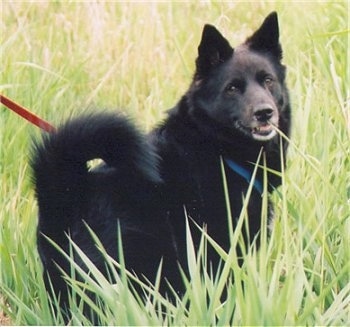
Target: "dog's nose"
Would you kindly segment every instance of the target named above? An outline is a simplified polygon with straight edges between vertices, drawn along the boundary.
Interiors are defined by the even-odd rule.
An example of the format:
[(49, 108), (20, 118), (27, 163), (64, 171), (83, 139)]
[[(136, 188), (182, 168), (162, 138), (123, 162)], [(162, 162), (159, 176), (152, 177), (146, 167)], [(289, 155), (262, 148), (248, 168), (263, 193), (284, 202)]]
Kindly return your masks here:
[(267, 122), (273, 115), (273, 109), (271, 108), (263, 108), (255, 111), (254, 114), (255, 119), (259, 121), (260, 122)]

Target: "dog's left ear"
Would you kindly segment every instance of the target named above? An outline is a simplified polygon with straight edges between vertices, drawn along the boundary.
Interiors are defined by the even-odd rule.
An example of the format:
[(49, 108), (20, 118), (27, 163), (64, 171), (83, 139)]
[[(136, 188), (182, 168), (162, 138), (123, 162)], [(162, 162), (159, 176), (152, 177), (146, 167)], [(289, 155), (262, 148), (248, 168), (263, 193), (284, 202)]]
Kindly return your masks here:
[(268, 52), (275, 56), (277, 59), (282, 60), (282, 50), (281, 46), (279, 42), (279, 34), (278, 17), (276, 12), (272, 12), (267, 16), (262, 24), (258, 30), (250, 37), (246, 40), (246, 44), (248, 45), (250, 49), (258, 51)]
[(233, 49), (228, 42), (214, 26), (206, 24), (204, 27), (202, 34), (202, 38), (199, 46), (198, 47), (198, 56), (196, 60), (196, 70), (195, 79), (199, 79), (204, 77), (215, 67), (229, 59), (233, 53)]

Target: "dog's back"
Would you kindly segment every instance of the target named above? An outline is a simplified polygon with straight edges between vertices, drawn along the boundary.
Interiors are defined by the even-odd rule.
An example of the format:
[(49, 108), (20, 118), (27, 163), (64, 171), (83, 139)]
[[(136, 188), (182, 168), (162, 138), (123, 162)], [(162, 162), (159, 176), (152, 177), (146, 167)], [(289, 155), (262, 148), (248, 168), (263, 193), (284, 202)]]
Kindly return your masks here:
[[(99, 269), (104, 270), (103, 259), (94, 245), (85, 225), (90, 226), (106, 246), (107, 251), (117, 255), (117, 236), (119, 223), (123, 232), (126, 256), (133, 264), (134, 269), (144, 268), (146, 273), (150, 256), (155, 255), (157, 260), (150, 260), (153, 273), (158, 267), (161, 255), (154, 250), (159, 247), (154, 238), (157, 233), (153, 226), (159, 227), (160, 236), (164, 235), (164, 229), (159, 222), (160, 216), (158, 205), (161, 201), (159, 187), (162, 183), (158, 166), (159, 158), (156, 154), (152, 145), (123, 117), (110, 113), (99, 113), (86, 115), (70, 121), (50, 135), (44, 135), (42, 143), (36, 142), (32, 164), (35, 186), (39, 209), (38, 240), (38, 247), (45, 271), (48, 272), (56, 293), (60, 292), (62, 303), (67, 300), (66, 288), (57, 265), (69, 274), (69, 266), (67, 260), (51, 245), (52, 241), (68, 253), (69, 246), (67, 234), (87, 253)], [(105, 163), (92, 170), (88, 170), (88, 160), (99, 158)], [(50, 289), (50, 281), (46, 273), (44, 275), (47, 288)], [(140, 248), (145, 256), (139, 256)]]

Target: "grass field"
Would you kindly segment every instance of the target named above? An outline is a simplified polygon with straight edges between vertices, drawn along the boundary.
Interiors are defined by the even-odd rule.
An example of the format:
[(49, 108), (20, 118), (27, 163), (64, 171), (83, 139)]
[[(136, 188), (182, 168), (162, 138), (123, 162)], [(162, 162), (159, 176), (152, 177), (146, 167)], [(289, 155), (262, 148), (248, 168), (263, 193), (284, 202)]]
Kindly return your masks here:
[[(122, 275), (118, 288), (108, 284), (95, 272), (98, 282), (88, 281), (91, 288), (100, 295), (101, 303), (97, 309), (102, 324), (135, 325), (350, 325), (350, 187), (349, 22), (347, 2), (220, 2), (152, 3), (2, 1), (1, 6), (0, 41), (1, 54), (0, 91), (55, 125), (64, 119), (89, 107), (109, 108), (126, 112), (134, 118), (142, 129), (148, 130), (164, 117), (166, 110), (174, 105), (190, 84), (202, 28), (205, 23), (215, 24), (234, 45), (238, 44), (256, 28), (270, 11), (278, 10), (285, 63), (288, 67), (288, 79), (293, 107), (292, 139), (288, 154), (288, 165), (283, 184), (273, 196), (276, 209), (276, 219), (271, 236), (262, 235), (262, 245), (258, 253), (250, 248), (245, 255), (243, 268), (239, 268), (234, 253), (229, 253), (224, 270), (220, 276), (209, 276), (197, 273), (200, 265), (191, 261), (193, 276), (186, 298), (173, 305), (156, 295), (148, 298), (145, 306), (125, 288), (126, 275)], [(29, 325), (62, 324), (62, 317), (52, 315), (41, 277), (42, 271), (36, 248), (37, 211), (28, 164), (32, 137), (39, 137), (39, 130), (2, 106), (0, 112), (0, 209), (0, 291), (1, 305), (0, 324)], [(73, 324), (89, 324), (81, 314), (79, 304), (72, 303)], [(222, 303), (220, 293), (228, 276), (236, 281), (227, 288), (228, 300)], [(159, 312), (161, 307), (166, 309), (166, 315)]]

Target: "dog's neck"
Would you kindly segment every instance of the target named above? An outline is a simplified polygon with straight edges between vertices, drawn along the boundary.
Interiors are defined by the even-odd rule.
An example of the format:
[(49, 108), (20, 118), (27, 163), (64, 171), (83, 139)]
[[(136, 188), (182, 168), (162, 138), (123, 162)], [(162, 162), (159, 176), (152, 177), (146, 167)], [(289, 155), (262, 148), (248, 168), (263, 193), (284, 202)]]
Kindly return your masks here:
[[(252, 173), (245, 168), (234, 161), (230, 159), (226, 158), (224, 158), (224, 160), (228, 167), (234, 172), (246, 180), (248, 184), (250, 184), (253, 178)], [(252, 183), (253, 183), (253, 187), (261, 194), (263, 193), (263, 186), (261, 182), (255, 177)]]

